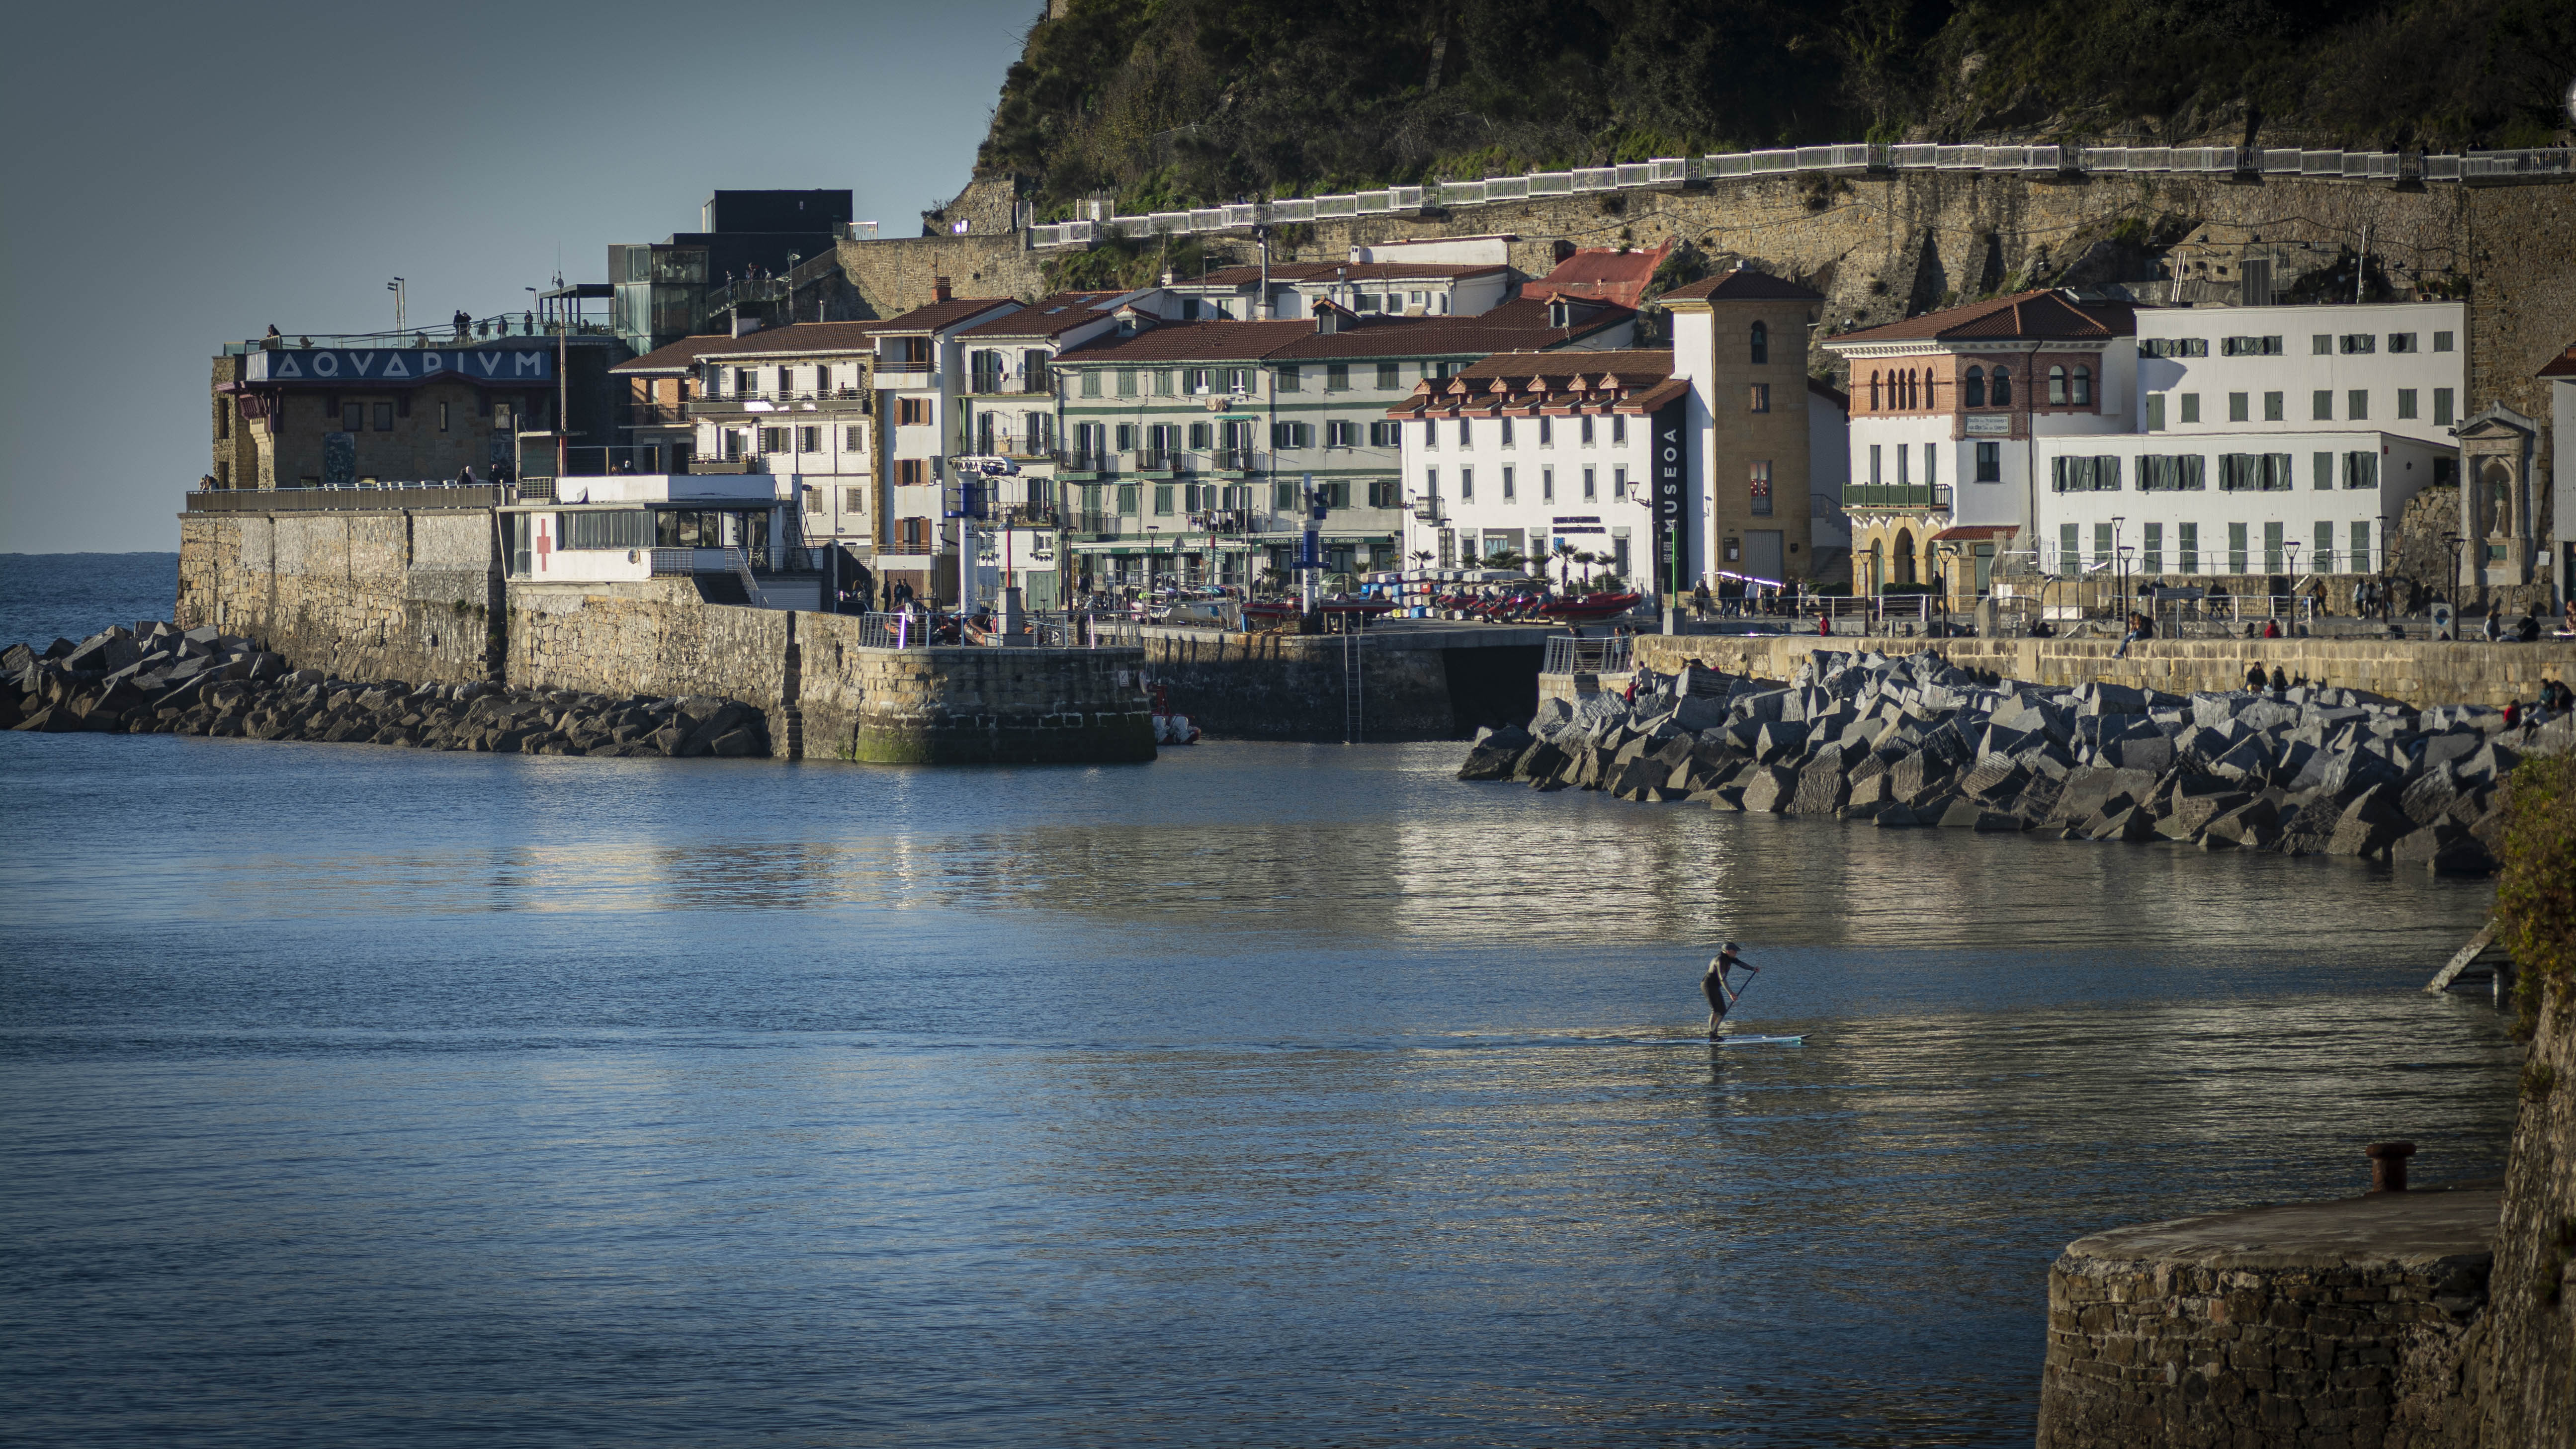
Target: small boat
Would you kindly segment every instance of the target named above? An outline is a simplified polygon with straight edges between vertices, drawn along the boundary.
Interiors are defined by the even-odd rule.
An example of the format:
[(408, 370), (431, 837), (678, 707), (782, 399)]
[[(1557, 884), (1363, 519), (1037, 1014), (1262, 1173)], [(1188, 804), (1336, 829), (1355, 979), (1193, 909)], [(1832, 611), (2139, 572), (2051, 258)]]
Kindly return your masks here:
[(1171, 711), (1166, 686), (1156, 685), (1151, 715), (1156, 744), (1161, 745), (1195, 745), (1201, 738), (1201, 730), (1186, 716)]
[(1569, 623), (1600, 622), (1632, 611), (1644, 598), (1634, 591), (1552, 600), (1540, 606), (1538, 612), (1549, 619)]

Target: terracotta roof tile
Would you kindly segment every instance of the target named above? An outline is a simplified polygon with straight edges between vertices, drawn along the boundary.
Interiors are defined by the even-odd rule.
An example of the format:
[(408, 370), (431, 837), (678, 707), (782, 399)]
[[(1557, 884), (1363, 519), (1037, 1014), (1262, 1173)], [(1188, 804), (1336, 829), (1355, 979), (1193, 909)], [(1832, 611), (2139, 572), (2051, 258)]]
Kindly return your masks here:
[(878, 333), (909, 333), (938, 331), (978, 317), (998, 307), (1018, 307), (1022, 305), (1013, 298), (956, 298), (943, 302), (934, 302), (884, 321), (864, 324)]
[(1853, 344), (1911, 341), (2046, 340), (2102, 340), (2135, 334), (2134, 312), (2124, 304), (2074, 304), (2055, 291), (2038, 290), (1977, 302), (1826, 339), (1828, 349)]
[(738, 336), (720, 334), (689, 337), (610, 368), (612, 375), (683, 371), (698, 360), (724, 356), (796, 356), (817, 353), (851, 353), (872, 350), (875, 336), (886, 325), (878, 322), (795, 323)]
[(1579, 249), (1557, 265), (1546, 277), (1523, 284), (1521, 297), (1543, 299), (1559, 295), (1606, 301), (1633, 308), (1640, 305), (1645, 290), (1675, 243), (1670, 239), (1644, 250)]
[(2567, 349), (2543, 366), (2536, 375), (2540, 377), (2557, 378), (2561, 377), (2576, 378), (2576, 344), (2571, 344)]
[(1216, 321), (1165, 322), (1127, 337), (1108, 336), (1092, 340), (1058, 354), (1058, 366), (1110, 362), (1129, 363), (1194, 361), (1235, 362), (1263, 359), (1300, 338), (1312, 335), (1313, 323), (1300, 320), (1264, 321)]
[(1794, 282), (1744, 267), (1738, 267), (1669, 291), (1657, 300), (1668, 302), (1679, 300), (1733, 301), (1750, 300), (1823, 301), (1822, 295)]
[(1070, 291), (1045, 296), (1013, 313), (970, 327), (958, 335), (967, 338), (1020, 338), (1053, 337), (1111, 314), (1102, 304), (1127, 294), (1115, 291)]

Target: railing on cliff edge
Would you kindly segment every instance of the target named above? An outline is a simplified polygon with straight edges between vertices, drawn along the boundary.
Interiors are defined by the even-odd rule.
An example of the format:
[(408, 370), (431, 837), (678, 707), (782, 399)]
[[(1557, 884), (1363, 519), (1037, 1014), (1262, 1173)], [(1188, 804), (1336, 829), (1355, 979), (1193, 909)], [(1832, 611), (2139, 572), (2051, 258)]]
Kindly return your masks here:
[(1883, 144), (1827, 145), (1652, 160), (1606, 167), (1434, 182), (1346, 194), (1252, 202), (1133, 216), (1100, 216), (1027, 228), (1031, 248), (1087, 246), (1099, 241), (1238, 231), (1259, 225), (1418, 213), (1428, 208), (1482, 205), (1594, 193), (1798, 175), (1826, 176), (1925, 170), (2029, 175), (2152, 174), (2283, 176), (2375, 182), (2515, 182), (2576, 176), (2576, 148), (2542, 148), (2443, 154), (2274, 148)]

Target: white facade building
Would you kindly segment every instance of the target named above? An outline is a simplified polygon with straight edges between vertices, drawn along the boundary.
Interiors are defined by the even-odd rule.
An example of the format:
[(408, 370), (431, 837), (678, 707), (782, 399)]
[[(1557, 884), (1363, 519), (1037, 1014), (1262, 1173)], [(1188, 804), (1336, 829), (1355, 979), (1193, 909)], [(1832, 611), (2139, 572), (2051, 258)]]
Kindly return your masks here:
[(2112, 567), (2150, 575), (2368, 573), (2385, 567), (2389, 539), (2408, 499), (2423, 488), (2457, 482), (2456, 428), (2465, 391), (2465, 304), (2422, 302), (2374, 305), (2141, 309), (2136, 313), (2134, 430), (2114, 436), (2044, 438), (2036, 449), (2042, 471), (2036, 537), (2042, 567), (2062, 576)]
[(958, 600), (958, 530), (944, 519), (949, 457), (971, 447), (962, 432), (960, 399), (971, 384), (965, 374), (963, 332), (1020, 309), (1022, 304), (1010, 298), (952, 299), (943, 278), (933, 303), (871, 326), (875, 345), (874, 376), (883, 446), (876, 572), (881, 586), (904, 583), (922, 600)]
[(1560, 578), (1565, 568), (1552, 560), (1558, 547), (1587, 554), (1633, 583), (1648, 565), (1652, 537), (1652, 414), (1687, 397), (1688, 383), (1673, 380), (1673, 353), (1666, 349), (1501, 353), (1472, 363), (1450, 378), (1425, 378), (1412, 398), (1388, 412), (1401, 429), (1402, 473), (1411, 514), (1404, 550), (1408, 558), (1429, 553), (1436, 568), (1468, 568), (1505, 556), (1550, 563), (1549, 577)]

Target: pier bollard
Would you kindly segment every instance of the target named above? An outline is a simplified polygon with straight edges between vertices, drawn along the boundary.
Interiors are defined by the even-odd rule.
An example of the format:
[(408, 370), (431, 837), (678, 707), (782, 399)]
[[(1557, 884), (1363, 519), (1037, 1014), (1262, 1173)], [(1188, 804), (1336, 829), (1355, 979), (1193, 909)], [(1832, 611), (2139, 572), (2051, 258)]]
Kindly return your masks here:
[(2371, 1194), (2407, 1192), (2407, 1159), (2417, 1152), (2416, 1145), (2406, 1140), (2368, 1144), (2364, 1154), (2370, 1159), (2372, 1173)]

